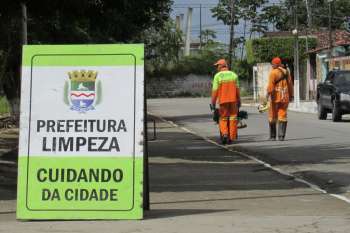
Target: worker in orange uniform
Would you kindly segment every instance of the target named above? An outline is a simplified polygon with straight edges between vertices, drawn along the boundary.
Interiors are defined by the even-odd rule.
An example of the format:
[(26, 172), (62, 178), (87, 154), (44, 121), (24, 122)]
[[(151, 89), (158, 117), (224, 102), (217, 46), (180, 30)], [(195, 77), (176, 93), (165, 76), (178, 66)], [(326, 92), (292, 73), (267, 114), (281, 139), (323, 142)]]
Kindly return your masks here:
[(278, 120), (278, 139), (282, 142), (285, 138), (287, 126), (287, 111), (289, 102), (293, 97), (293, 86), (290, 74), (288, 70), (283, 67), (280, 57), (275, 57), (272, 61), (272, 71), (270, 72), (267, 89), (267, 100), (270, 100), (269, 115), (270, 140), (276, 140), (276, 125)]
[(224, 144), (229, 144), (233, 141), (237, 139), (237, 118), (238, 110), (240, 106), (240, 94), (238, 86), (238, 76), (233, 71), (229, 71), (227, 63), (224, 59), (220, 59), (214, 64), (216, 67), (218, 72), (214, 77), (212, 88), (212, 97), (211, 102), (214, 109), (217, 102), (219, 103), (219, 126), (222, 142)]

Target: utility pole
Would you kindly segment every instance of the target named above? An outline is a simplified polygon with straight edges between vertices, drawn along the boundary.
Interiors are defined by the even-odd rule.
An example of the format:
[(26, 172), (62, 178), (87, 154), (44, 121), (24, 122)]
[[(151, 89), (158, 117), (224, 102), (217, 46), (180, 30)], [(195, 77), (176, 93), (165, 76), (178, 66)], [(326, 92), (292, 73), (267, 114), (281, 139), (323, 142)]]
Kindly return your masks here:
[(180, 16), (178, 15), (177, 14), (176, 19), (175, 24), (176, 22), (175, 26), (176, 24), (176, 30), (180, 31), (181, 30), (181, 26), (179, 25), (181, 25)]
[(186, 27), (186, 31), (185, 48), (184, 55), (187, 56), (191, 55), (190, 54), (191, 35), (191, 27), (192, 15), (192, 11), (193, 9), (189, 7), (188, 10), (187, 20), (186, 25), (187, 23)]
[[(21, 56), (23, 52), (22, 46), (28, 44), (27, 21), (27, 10), (26, 3), (22, 1), (21, 3), (20, 1), (21, 13), (21, 33), (20, 50)], [(19, 119), (19, 113), (20, 115), (19, 108), (20, 110), (19, 104), (20, 106), (19, 99), (16, 98), (15, 105), (19, 105), (17, 106), (12, 108), (12, 112), (15, 117), (15, 119)], [(18, 78), (19, 82), (19, 86), (20, 86), (22, 74), (22, 70), (21, 65), (18, 68), (17, 66), (18, 72), (17, 70), (19, 77)], [(22, 55), (21, 57), (18, 58), (16, 58), (21, 60)], [(20, 65), (22, 61), (20, 61), (19, 63)]]
[(298, 108), (299, 108), (300, 104), (300, 98), (299, 79), (299, 52), (298, 27), (297, 7), (298, 6), (294, 6), (294, 22), (295, 28), (292, 32), (294, 36), (294, 97), (295, 107)]
[(202, 48), (202, 4), (200, 4), (200, 9), (199, 7), (200, 11), (200, 48)]
[(242, 62), (243, 58), (244, 48), (244, 44), (246, 36), (246, 33), (247, 21), (248, 20), (244, 19), (244, 25), (243, 28), (244, 26), (243, 34), (243, 38), (244, 38), (241, 48), (241, 52), (240, 59)]
[(308, 38), (309, 31), (312, 27), (312, 18), (311, 9), (309, 4), (309, 0), (305, 0), (306, 7), (307, 11), (307, 21), (306, 38), (306, 51), (307, 53), (309, 49)]
[(184, 32), (184, 14), (182, 14), (184, 13), (180, 14), (180, 30)]
[(328, 0), (328, 8), (329, 12), (328, 10), (329, 26), (328, 24), (329, 30), (328, 28), (329, 34), (329, 46), (328, 50), (329, 68), (330, 66), (332, 55), (333, 40), (332, 35), (332, 6), (333, 0)]
[(235, 14), (234, 9), (235, 0), (231, 0), (231, 8), (230, 25), (230, 36), (229, 53), (229, 59), (228, 64), (229, 62), (229, 66), (232, 70), (233, 51), (234, 47), (234, 18)]
[[(310, 0), (305, 0), (306, 7), (307, 11), (307, 19), (306, 38), (306, 53), (308, 53), (309, 47), (309, 33), (312, 29), (312, 17), (310, 5), (309, 6)], [(310, 95), (309, 90), (310, 90), (311, 74), (311, 67), (310, 60), (308, 57), (307, 62), (307, 66), (306, 85), (306, 90), (305, 88), (306, 94), (305, 99), (308, 101), (310, 99)]]
[(312, 28), (312, 16), (311, 12), (310, 3), (309, 5), (310, 0), (305, 0), (306, 7), (307, 11), (307, 24), (309, 29)]
[(26, 44), (28, 43), (27, 38), (27, 11), (26, 4), (23, 2), (20, 3), (21, 7), (21, 30), (22, 28), (21, 32), (22, 30), (21, 41), (22, 45)]

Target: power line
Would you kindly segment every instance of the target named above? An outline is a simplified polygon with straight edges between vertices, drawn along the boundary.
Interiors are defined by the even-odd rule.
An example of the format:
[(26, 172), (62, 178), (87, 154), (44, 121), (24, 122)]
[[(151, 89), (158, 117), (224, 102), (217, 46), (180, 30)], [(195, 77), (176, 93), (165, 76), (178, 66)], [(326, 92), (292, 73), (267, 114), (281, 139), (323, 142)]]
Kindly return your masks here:
[[(216, 31), (215, 29), (215, 33), (218, 34), (228, 34), (229, 32), (229, 30), (222, 30)], [(244, 35), (244, 33), (240, 31), (235, 31), (235, 34), (238, 35)], [(200, 30), (193, 30), (191, 34), (197, 34), (199, 31)], [(249, 30), (246, 31), (250, 32)], [(194, 33), (195, 32), (197, 33)]]
[(190, 6), (197, 5), (195, 6), (204, 5), (218, 5), (214, 3), (176, 3), (178, 4), (174, 4), (174, 6)]
[[(189, 8), (187, 7), (196, 8), (200, 8), (201, 6), (199, 5), (202, 5), (202, 9), (203, 8), (213, 8), (218, 6), (218, 4), (216, 4), (175, 4), (171, 7), (176, 9), (181, 8)], [(281, 3), (268, 3), (264, 4), (260, 7), (258, 8), (261, 8), (273, 6), (285, 6)]]
[[(190, 7), (188, 7), (173, 7), (173, 9), (186, 9)], [(204, 7), (206, 6), (202, 7), (202, 8), (207, 9), (211, 9), (211, 7)], [(190, 8), (201, 8), (199, 7), (195, 7), (191, 6)]]
[(216, 4), (176, 4), (172, 6), (173, 9), (190, 8), (188, 7), (193, 8), (213, 8), (217, 6)]
[[(216, 23), (214, 24), (202, 25), (202, 27), (208, 27), (223, 26), (228, 26), (223, 23)], [(192, 28), (200, 27), (200, 25), (193, 25)]]
[[(224, 27), (228, 27), (230, 25), (227, 25), (221, 22), (222, 23), (218, 23), (212, 24), (202, 25), (202, 27), (210, 28), (213, 27), (220, 26)], [(247, 27), (250, 26), (254, 25), (254, 24), (248, 21), (247, 22)], [(193, 25), (192, 28), (197, 28), (201, 25)], [(238, 24), (237, 26), (241, 25), (242, 24)]]

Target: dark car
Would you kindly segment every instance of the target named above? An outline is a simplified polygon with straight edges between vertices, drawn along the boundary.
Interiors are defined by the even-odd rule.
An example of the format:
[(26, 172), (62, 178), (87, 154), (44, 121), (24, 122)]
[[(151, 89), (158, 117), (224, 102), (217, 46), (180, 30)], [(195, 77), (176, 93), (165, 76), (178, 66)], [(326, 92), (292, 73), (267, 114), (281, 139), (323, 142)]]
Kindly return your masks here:
[(350, 113), (350, 70), (338, 70), (336, 71), (330, 71), (324, 83), (320, 83), (317, 87), (317, 94), (318, 114), (318, 118), (322, 120), (327, 119), (327, 113), (332, 113), (332, 119), (334, 122), (342, 120), (342, 115)]

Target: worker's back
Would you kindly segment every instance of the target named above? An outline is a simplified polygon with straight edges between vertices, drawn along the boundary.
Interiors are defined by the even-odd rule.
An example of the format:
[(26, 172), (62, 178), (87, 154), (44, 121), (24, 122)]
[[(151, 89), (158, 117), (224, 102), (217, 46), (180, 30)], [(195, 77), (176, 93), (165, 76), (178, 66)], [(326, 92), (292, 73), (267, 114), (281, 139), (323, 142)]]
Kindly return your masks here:
[(290, 75), (288, 71), (286, 69), (279, 67), (280, 68), (273, 69), (270, 74), (269, 79), (268, 88), (268, 92), (271, 93), (272, 101), (276, 103), (282, 102), (283, 103), (288, 103), (290, 98), (293, 94), (293, 88)]
[(238, 102), (239, 98), (239, 93), (238, 84), (237, 86), (238, 79), (237, 75), (234, 72), (226, 70), (228, 71), (221, 71), (216, 74), (213, 81), (213, 91), (217, 91), (217, 95), (219, 104), (234, 102)]

